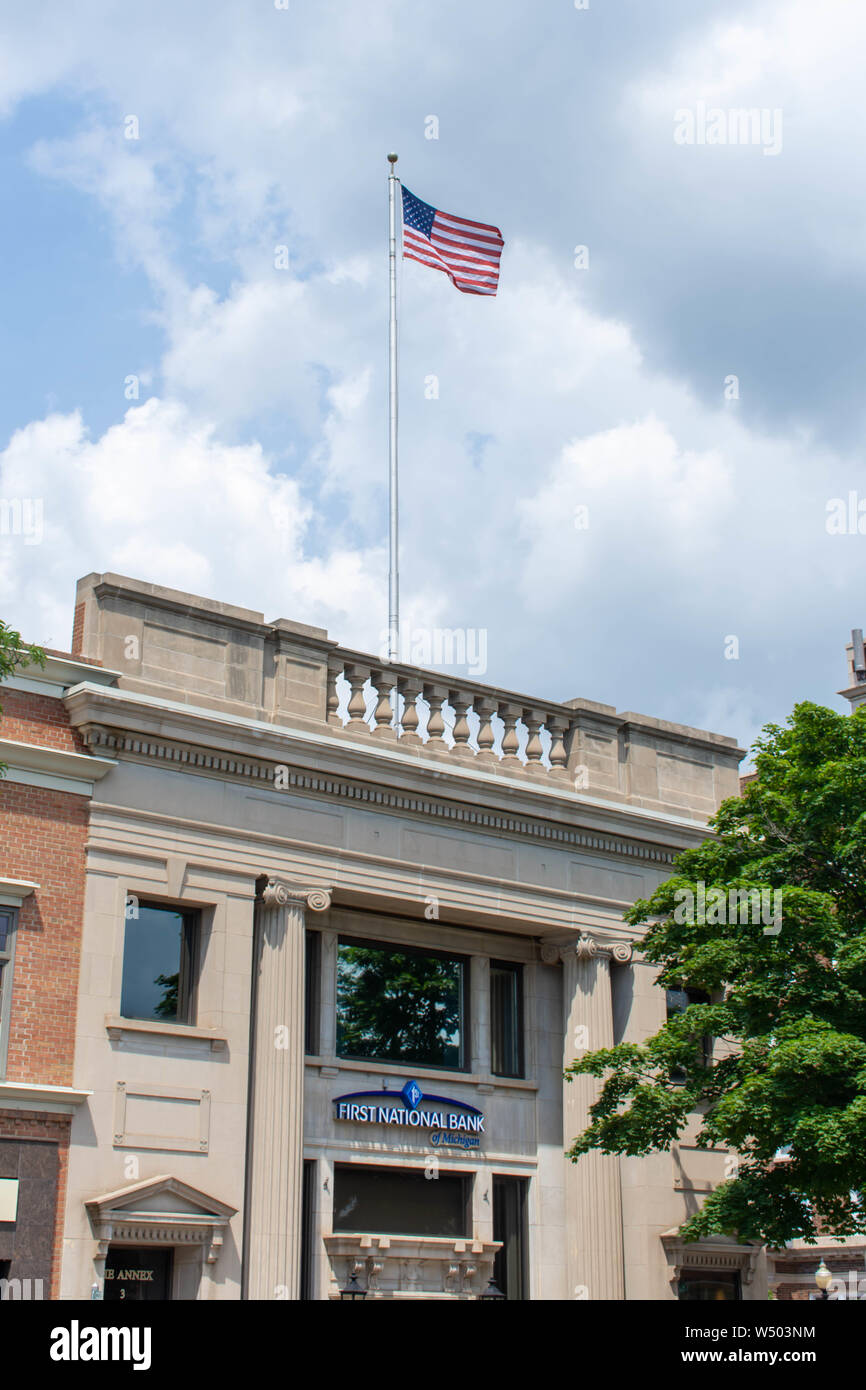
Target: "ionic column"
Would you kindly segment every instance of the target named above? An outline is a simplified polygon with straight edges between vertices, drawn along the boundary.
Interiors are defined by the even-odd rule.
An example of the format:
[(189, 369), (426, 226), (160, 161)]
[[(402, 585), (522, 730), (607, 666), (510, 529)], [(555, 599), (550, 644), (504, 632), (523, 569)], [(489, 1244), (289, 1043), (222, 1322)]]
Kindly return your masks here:
[(257, 899), (255, 919), (253, 988), (255, 1025), (250, 1072), (251, 1107), (248, 1137), (248, 1188), (246, 1204), (245, 1257), (245, 1286), (248, 1299), (300, 1298), (301, 1209), (303, 1141), (305, 910), (323, 911), (331, 905), (328, 890), (296, 887), (276, 879), (268, 879)]
[[(569, 1298), (588, 1298), (592, 1300), (624, 1300), (623, 1236), (619, 1157), (591, 1151), (576, 1162), (565, 1159), (566, 1259)], [(564, 965), (563, 988), (564, 1010), (564, 1068), (587, 1052), (614, 1046), (610, 967), (611, 960), (625, 964), (631, 959), (631, 947), (626, 941), (604, 944), (585, 934), (575, 944), (542, 947), (542, 958), (549, 964), (560, 958)], [(563, 1140), (566, 1151), (590, 1121), (589, 1110), (601, 1091), (601, 1081), (589, 1076), (576, 1076), (563, 1083)]]

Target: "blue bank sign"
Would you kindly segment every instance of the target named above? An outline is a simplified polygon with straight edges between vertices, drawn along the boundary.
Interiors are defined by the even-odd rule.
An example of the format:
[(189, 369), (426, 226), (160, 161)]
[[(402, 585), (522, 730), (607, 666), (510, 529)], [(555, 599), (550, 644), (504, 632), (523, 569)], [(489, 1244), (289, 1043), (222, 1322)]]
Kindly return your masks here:
[[(484, 1116), (482, 1111), (464, 1102), (436, 1095), (424, 1095), (417, 1081), (408, 1080), (398, 1094), (390, 1091), (359, 1091), (335, 1097), (336, 1119), (361, 1124), (378, 1124), (426, 1130), (432, 1147), (453, 1146), (464, 1148), (480, 1148), (480, 1137), (484, 1132)], [(394, 1104), (399, 1098), (401, 1105)]]

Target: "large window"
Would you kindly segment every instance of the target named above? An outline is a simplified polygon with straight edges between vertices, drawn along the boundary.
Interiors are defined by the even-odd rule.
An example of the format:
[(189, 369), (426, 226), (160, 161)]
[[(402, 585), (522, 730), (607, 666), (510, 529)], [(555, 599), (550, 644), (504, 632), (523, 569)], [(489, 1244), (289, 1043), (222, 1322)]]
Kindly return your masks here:
[(10, 908), (0, 907), (0, 1079), (5, 1079), (12, 992), (12, 971), (14, 948), (14, 931), (16, 919), (16, 910)]
[(465, 1051), (468, 1028), (467, 1008), (469, 967), (466, 958), (341, 937), (338, 948), (337, 991), (337, 1050), (339, 1057), (458, 1069), (466, 1069)]
[(523, 1012), (522, 967), (518, 964), (490, 961), (491, 1069), (494, 1075), (505, 1077), (522, 1077), (524, 1073), (523, 1048)]
[(125, 923), (121, 1007), (123, 1018), (194, 1024), (196, 984), (198, 965), (198, 914), (152, 904), (139, 904)]
[(333, 1230), (339, 1232), (465, 1238), (471, 1236), (470, 1179), (467, 1175), (440, 1172), (436, 1180), (428, 1180), (423, 1169), (403, 1169), (387, 1167), (366, 1168), (356, 1164), (336, 1164), (334, 1174), (334, 1197)]

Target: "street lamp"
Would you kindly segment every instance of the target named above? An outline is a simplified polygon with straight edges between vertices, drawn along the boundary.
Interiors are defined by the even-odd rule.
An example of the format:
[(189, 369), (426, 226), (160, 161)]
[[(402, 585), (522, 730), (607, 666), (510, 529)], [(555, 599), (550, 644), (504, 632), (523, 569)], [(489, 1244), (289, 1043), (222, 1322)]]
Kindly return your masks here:
[(366, 1299), (366, 1290), (359, 1285), (356, 1274), (353, 1268), (349, 1279), (345, 1287), (340, 1290), (340, 1300), (354, 1301)]
[(822, 1258), (822, 1260), (815, 1274), (815, 1282), (820, 1291), (818, 1298), (822, 1300), (829, 1300), (829, 1287), (832, 1282), (833, 1277)]
[(492, 1275), (485, 1290), (479, 1297), (481, 1301), (494, 1301), (505, 1300), (506, 1296), (496, 1285)]

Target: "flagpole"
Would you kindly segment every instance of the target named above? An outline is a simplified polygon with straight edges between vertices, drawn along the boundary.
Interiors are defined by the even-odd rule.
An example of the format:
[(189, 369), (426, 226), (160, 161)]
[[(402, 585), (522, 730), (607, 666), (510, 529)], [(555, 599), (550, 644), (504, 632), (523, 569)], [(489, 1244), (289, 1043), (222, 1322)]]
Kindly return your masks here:
[(398, 658), (399, 610), (398, 504), (398, 401), (397, 359), (396, 210), (396, 192), (398, 181), (395, 171), (398, 154), (390, 153), (387, 157), (390, 165), (389, 186), (390, 239), (389, 243), (390, 295), (389, 340), (389, 638), (388, 642), (389, 660), (395, 662)]

